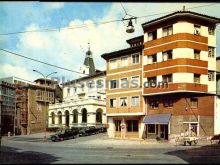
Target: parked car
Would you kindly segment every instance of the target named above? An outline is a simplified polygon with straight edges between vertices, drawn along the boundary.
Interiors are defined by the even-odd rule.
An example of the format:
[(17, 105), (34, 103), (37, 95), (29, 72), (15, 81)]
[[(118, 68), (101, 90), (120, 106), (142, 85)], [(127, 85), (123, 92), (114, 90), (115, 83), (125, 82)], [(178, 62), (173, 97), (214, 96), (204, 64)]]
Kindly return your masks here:
[(79, 132), (79, 130), (77, 129), (66, 129), (62, 131), (60, 131), (57, 133), (53, 135), (51, 135), (51, 141), (56, 142), (54, 141), (59, 141), (71, 139), (75, 138), (75, 137)]

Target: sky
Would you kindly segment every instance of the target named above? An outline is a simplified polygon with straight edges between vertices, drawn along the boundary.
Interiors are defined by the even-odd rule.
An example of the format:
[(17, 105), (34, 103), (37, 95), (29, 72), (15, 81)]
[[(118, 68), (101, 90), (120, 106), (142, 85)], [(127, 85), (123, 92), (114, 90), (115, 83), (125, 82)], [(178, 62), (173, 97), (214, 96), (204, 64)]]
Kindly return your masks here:
[[(102, 54), (130, 47), (125, 40), (138, 36), (143, 35), (143, 30), (141, 24), (150, 20), (166, 15), (167, 14), (153, 15), (163, 12), (172, 12), (182, 10), (184, 4), (186, 8), (201, 6), (205, 7), (190, 9), (188, 10), (216, 17), (220, 17), (220, 3), (212, 6), (204, 6), (212, 3), (209, 3), (132, 3), (91, 2), (17, 2), (0, 2), (0, 34), (43, 29), (59, 29), (61, 30), (46, 32), (34, 32), (0, 35), (0, 49), (5, 49), (32, 58), (75, 71), (79, 71), (80, 66), (82, 66), (85, 57), (85, 53), (88, 49), (88, 42), (90, 42), (90, 48), (92, 52), (96, 69), (105, 70), (106, 66), (105, 60), (101, 58)], [(31, 81), (43, 77), (32, 70), (37, 70), (46, 75), (56, 71), (58, 73), (52, 77), (57, 77), (64, 81), (72, 80), (79, 77), (79, 74), (42, 64), (9, 54), (0, 50), (0, 78), (14, 76)], [(105, 24), (99, 24), (102, 22), (117, 20), (122, 20), (123, 17), (128, 18), (125, 13), (124, 8), (127, 13), (136, 17), (145, 16), (148, 17), (138, 18), (136, 24), (134, 22), (135, 32), (130, 34), (126, 33), (127, 22), (117, 21)], [(217, 28), (217, 44), (220, 43), (220, 25)], [(220, 56), (220, 46), (217, 49), (217, 56)], [(80, 28), (73, 28), (82, 25), (88, 25)]]

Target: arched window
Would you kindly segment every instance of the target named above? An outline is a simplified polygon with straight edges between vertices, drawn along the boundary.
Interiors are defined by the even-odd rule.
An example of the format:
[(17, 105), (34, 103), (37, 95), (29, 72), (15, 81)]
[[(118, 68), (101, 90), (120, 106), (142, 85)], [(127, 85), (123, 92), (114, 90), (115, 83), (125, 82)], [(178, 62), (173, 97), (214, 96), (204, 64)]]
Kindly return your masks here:
[(73, 123), (78, 123), (78, 111), (77, 110), (73, 110)]
[(65, 111), (65, 122), (67, 127), (69, 127), (69, 111)]
[(60, 111), (57, 113), (58, 117), (58, 124), (62, 124), (62, 113)]
[(96, 112), (96, 123), (102, 123), (102, 109), (98, 109)]
[(84, 109), (82, 109), (82, 123), (87, 123), (87, 111), (84, 107)]
[(55, 115), (53, 111), (51, 114), (52, 122), (52, 124), (55, 124)]

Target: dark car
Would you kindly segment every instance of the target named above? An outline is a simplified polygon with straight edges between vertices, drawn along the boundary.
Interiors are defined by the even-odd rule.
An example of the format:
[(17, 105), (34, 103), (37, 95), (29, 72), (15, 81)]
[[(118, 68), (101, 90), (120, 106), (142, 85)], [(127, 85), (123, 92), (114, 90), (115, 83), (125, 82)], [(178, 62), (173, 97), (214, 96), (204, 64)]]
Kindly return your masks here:
[(66, 140), (75, 138), (75, 137), (79, 132), (79, 130), (75, 129), (66, 129), (62, 131), (60, 131), (57, 133), (53, 135), (51, 135), (51, 139), (53, 142), (58, 141)]

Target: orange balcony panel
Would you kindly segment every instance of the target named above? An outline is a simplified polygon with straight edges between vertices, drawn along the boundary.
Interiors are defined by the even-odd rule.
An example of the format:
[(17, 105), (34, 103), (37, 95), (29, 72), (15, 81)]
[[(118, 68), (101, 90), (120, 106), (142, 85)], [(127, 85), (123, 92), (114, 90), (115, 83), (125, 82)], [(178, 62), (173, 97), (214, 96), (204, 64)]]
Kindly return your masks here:
[(144, 71), (153, 70), (153, 69), (157, 69), (165, 67), (169, 67), (177, 65), (189, 65), (201, 67), (206, 67), (207, 69), (208, 65), (208, 63), (209, 62), (205, 61), (194, 59), (178, 58), (180, 59), (174, 59), (161, 62), (154, 63), (152, 64), (144, 65)]
[(161, 38), (154, 40), (148, 41), (144, 43), (144, 48), (146, 48), (159, 45), (162, 44), (166, 44), (166, 43), (178, 40), (188, 40), (202, 43), (207, 44), (208, 42), (208, 38), (203, 36), (190, 34), (188, 33), (179, 33), (177, 34), (171, 35)]
[(160, 86), (153, 88), (155, 87), (144, 88), (143, 91), (144, 89), (143, 93), (147, 95), (147, 94), (151, 94), (156, 93), (158, 94), (162, 92), (168, 92), (189, 91), (203, 92), (207, 92), (208, 90), (208, 86), (203, 84), (189, 83), (174, 83), (172, 84), (168, 84), (168, 86), (164, 85), (164, 87), (158, 87)]

